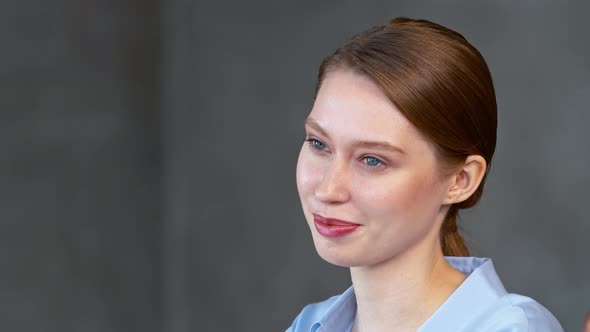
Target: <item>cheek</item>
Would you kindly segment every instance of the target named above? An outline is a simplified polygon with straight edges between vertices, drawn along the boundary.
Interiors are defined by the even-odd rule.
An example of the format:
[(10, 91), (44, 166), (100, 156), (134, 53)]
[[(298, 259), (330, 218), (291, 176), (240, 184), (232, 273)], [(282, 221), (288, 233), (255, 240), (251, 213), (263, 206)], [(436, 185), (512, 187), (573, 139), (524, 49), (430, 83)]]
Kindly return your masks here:
[(314, 185), (318, 180), (319, 168), (317, 164), (309, 154), (309, 152), (305, 150), (305, 145), (301, 150), (298, 159), (296, 169), (296, 181), (297, 187), (299, 194), (302, 198), (308, 194), (312, 189)]
[(355, 187), (365, 192), (362, 196), (370, 211), (376, 214), (374, 217), (383, 217), (388, 218), (392, 217), (392, 213), (398, 216), (406, 216), (410, 218), (418, 213), (427, 212), (430, 207), (438, 209), (437, 201), (438, 195), (433, 179), (432, 174), (426, 170), (417, 172), (414, 168), (414, 171), (408, 170), (401, 173), (392, 174), (388, 179), (380, 179), (371, 184), (357, 184)]

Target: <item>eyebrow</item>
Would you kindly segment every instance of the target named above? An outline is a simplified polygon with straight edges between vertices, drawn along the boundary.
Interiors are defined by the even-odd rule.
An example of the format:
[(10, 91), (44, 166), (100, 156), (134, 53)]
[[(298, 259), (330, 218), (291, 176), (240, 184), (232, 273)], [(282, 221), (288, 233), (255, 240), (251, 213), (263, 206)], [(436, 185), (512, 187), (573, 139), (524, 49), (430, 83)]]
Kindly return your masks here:
[[(406, 153), (402, 149), (385, 141), (355, 141), (351, 144), (354, 146), (367, 148), (371, 148), (388, 150), (402, 154)], [(329, 138), (329, 136), (326, 131), (322, 128), (316, 120), (312, 118), (307, 118), (305, 122), (305, 126), (308, 126), (316, 130), (325, 136)]]

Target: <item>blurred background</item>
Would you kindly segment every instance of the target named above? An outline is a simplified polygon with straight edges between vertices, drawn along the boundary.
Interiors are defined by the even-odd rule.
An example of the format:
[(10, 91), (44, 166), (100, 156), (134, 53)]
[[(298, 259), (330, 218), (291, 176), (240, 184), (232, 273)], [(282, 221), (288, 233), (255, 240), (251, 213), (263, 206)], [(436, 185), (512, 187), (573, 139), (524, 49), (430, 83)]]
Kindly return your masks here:
[(322, 59), (354, 34), (398, 16), (429, 19), (461, 32), (486, 58), (495, 82), (499, 108), (498, 147), (481, 204), (463, 214), (460, 224), (474, 255), (491, 257), (508, 290), (532, 296), (554, 313), (567, 331), (580, 331), (585, 311), (590, 310), (590, 226), (588, 213), (590, 146), (588, 98), (590, 93), (589, 1), (521, 1), (233, 1), (125, 0), (65, 1), (20, 0), (0, 3), (0, 113), (1, 180), (0, 219), (0, 331), (283, 331), (305, 305), (340, 293), (350, 285), (348, 270), (325, 263), (317, 256), (301, 210), (295, 184), (296, 157), (304, 139), (303, 122), (311, 108), (317, 68)]

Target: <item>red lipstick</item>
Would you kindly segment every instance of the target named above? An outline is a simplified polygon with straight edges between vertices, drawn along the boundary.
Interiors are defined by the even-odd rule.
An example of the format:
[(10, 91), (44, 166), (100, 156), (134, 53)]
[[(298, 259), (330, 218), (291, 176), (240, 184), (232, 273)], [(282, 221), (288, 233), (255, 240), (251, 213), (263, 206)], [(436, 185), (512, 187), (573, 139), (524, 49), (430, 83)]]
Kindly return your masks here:
[(321, 235), (328, 237), (340, 237), (348, 234), (352, 232), (361, 225), (337, 219), (327, 218), (317, 214), (313, 214), (314, 216), (314, 221), (316, 228)]

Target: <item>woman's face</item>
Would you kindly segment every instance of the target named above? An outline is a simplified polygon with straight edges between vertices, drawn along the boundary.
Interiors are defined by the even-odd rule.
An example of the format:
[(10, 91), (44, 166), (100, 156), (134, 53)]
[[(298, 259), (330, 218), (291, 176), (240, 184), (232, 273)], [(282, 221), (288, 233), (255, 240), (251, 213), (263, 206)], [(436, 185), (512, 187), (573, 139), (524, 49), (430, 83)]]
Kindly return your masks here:
[[(404, 253), (413, 248), (431, 248), (438, 244), (439, 228), (447, 208), (442, 204), (451, 183), (437, 172), (439, 166), (434, 147), (396, 108), (372, 81), (366, 77), (348, 70), (337, 70), (327, 74), (305, 125), (306, 139), (301, 149), (297, 165), (297, 186), (304, 214), (311, 230), (314, 243), (319, 255), (327, 261), (340, 266), (366, 266), (380, 263)], [(333, 218), (356, 224), (352, 226), (329, 221), (324, 218)]]

